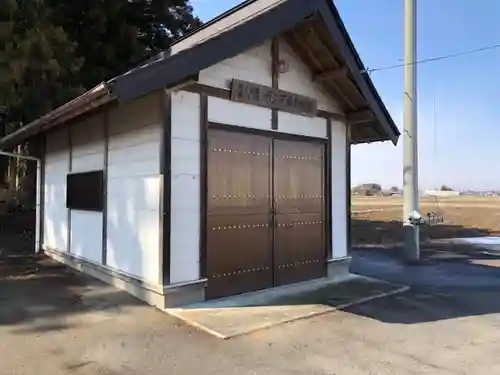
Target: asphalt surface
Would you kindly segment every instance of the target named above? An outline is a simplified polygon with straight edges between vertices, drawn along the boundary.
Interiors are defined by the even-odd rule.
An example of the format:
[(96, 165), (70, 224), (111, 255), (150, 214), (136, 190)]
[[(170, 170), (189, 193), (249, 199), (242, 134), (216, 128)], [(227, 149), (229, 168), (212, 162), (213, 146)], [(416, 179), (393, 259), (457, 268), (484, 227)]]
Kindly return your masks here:
[(500, 257), (475, 251), (427, 252), (422, 265), (408, 267), (394, 258), (398, 251), (373, 250), (354, 250), (353, 270), (368, 276), (412, 286), (410, 292), (381, 299), (347, 309), (225, 341), (213, 337), (189, 327), (117, 290), (49, 262), (0, 263), (0, 375), (35, 374), (39, 375), (82, 374), (126, 375), (131, 374), (239, 374), (378, 374), (500, 374), (500, 330)]

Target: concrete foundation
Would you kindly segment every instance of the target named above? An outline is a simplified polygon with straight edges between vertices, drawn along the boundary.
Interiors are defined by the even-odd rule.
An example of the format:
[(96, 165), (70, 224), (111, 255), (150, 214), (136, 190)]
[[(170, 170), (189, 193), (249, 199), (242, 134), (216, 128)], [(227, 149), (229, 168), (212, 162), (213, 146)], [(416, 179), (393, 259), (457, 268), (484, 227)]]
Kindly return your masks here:
[(193, 282), (169, 285), (164, 287), (165, 303), (165, 308), (176, 307), (205, 301), (206, 279), (202, 279)]
[(165, 308), (165, 298), (162, 286), (151, 284), (137, 279), (117, 271), (105, 266), (95, 264), (86, 260), (78, 258), (73, 255), (47, 248), (43, 248), (43, 253), (51, 258), (68, 266), (76, 270), (89, 275), (104, 282), (129, 293), (145, 302), (161, 309)]
[(344, 257), (342, 258), (335, 258), (327, 260), (327, 277), (332, 280), (337, 281), (343, 281), (350, 277), (349, 267), (351, 261), (351, 257)]
[(206, 279), (199, 280), (194, 282), (171, 285), (165, 287), (151, 284), (117, 271), (105, 266), (99, 265), (76, 257), (70, 254), (64, 253), (51, 249), (45, 248), (43, 251), (45, 255), (76, 270), (89, 275), (104, 282), (129, 293), (143, 301), (160, 309), (162, 309), (205, 301), (205, 293)]
[[(163, 310), (167, 308), (171, 308), (205, 302), (205, 294), (207, 279), (202, 279), (191, 282), (174, 284), (165, 286), (155, 285), (148, 283), (105, 266), (100, 265), (81, 259), (70, 254), (64, 253), (48, 248), (43, 248), (44, 254), (83, 273), (87, 274), (127, 292), (149, 304)], [(339, 282), (344, 281), (352, 276), (349, 272), (349, 265), (352, 257), (345, 257), (343, 258), (331, 259), (327, 261), (327, 276), (328, 282)], [(296, 284), (296, 287), (313, 287), (319, 280), (310, 280), (312, 281)], [(275, 293), (290, 286), (267, 289), (268, 293)], [(259, 291), (257, 292), (248, 293), (245, 295), (265, 295), (267, 291)]]

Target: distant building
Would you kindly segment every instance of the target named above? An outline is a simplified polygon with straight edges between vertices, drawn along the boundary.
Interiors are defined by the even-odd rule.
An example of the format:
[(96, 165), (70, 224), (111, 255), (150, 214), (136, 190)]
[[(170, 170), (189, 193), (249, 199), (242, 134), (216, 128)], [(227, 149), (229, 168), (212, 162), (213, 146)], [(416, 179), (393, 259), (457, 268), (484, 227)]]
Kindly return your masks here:
[(367, 184), (363, 184), (353, 187), (352, 190), (353, 195), (370, 196), (378, 196), (383, 195), (382, 188), (379, 184), (373, 183), (365, 183)]
[(459, 191), (451, 191), (433, 190), (428, 190), (424, 192), (424, 196), (428, 196), (445, 197), (450, 197), (462, 195), (461, 194)]

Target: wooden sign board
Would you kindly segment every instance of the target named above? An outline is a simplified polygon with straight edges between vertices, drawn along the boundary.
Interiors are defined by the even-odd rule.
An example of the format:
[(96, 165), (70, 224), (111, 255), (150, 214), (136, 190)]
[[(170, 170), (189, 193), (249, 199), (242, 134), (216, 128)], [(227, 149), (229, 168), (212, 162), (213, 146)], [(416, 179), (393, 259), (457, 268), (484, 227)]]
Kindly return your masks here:
[(312, 117), (317, 115), (317, 102), (315, 99), (289, 92), (262, 85), (240, 80), (233, 79), (232, 83), (231, 96), (232, 101), (240, 102), (268, 108), (275, 109), (292, 113)]

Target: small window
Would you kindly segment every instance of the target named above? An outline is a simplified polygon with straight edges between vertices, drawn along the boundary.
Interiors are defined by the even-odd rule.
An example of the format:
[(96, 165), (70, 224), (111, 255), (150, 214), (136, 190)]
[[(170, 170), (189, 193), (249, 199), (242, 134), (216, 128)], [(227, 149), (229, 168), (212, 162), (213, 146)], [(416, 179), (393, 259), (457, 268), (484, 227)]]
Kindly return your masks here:
[(71, 209), (93, 211), (102, 211), (103, 207), (103, 170), (80, 173), (72, 173), (67, 175), (67, 197), (66, 206)]

